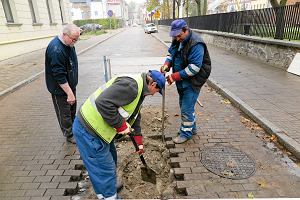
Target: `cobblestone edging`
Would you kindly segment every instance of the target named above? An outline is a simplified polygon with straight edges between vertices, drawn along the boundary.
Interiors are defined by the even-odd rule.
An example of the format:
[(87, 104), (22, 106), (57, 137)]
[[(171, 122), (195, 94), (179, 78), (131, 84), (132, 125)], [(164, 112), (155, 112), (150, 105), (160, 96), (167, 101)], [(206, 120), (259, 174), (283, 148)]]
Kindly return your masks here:
[[(24, 80), (12, 86), (5, 90), (0, 92), (0, 99), (4, 97), (8, 94), (13, 92), (25, 85), (26, 85), (31, 82), (35, 80), (40, 77), (40, 75), (44, 73), (44, 70), (41, 71)], [(77, 55), (79, 55), (85, 52), (99, 44), (102, 43), (107, 40), (122, 32), (124, 30), (122, 30), (102, 40), (101, 40), (94, 44), (84, 49), (77, 53)]]

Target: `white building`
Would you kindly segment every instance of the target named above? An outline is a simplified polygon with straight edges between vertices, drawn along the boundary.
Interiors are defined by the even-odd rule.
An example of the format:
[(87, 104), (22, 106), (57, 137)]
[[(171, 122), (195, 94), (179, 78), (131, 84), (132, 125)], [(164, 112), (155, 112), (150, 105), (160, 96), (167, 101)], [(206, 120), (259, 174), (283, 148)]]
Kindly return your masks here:
[(108, 18), (108, 10), (111, 10), (113, 13), (113, 17), (115, 17), (123, 20), (127, 20), (128, 18), (128, 7), (127, 3), (123, 0), (70, 0), (71, 4), (72, 2), (72, 7), (71, 11), (72, 15), (72, 20), (85, 19), (93, 19)]
[(101, 0), (97, 1), (93, 1), (90, 3), (91, 13), (91, 19), (107, 18), (108, 17), (107, 12), (107, 5), (106, 0)]
[(70, 5), (68, 0), (0, 0), (0, 60), (2, 60), (46, 47), (49, 42), (52, 38), (60, 33), (64, 24), (70, 23)]

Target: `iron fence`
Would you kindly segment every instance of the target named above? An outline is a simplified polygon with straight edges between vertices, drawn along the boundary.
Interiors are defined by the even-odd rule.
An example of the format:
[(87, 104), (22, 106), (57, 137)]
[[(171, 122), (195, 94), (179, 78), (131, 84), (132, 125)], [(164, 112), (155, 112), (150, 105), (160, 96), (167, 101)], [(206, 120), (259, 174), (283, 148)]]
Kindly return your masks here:
[[(300, 40), (300, 4), (294, 4), (296, 5), (285, 6), (274, 8), (269, 8), (253, 10), (225, 13), (216, 14), (184, 18), (187, 22), (190, 28), (215, 31), (225, 32), (239, 34), (272, 38), (279, 39)], [(167, 19), (165, 20), (160, 20), (159, 23), (161, 25), (170, 25), (173, 19)]]

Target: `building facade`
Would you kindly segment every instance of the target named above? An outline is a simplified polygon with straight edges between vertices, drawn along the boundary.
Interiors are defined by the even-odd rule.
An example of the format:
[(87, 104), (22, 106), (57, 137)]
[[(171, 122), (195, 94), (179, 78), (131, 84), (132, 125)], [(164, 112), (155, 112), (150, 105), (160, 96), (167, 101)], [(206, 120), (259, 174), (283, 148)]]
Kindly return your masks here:
[(70, 0), (71, 4), (72, 2), (72, 7), (71, 11), (72, 15), (72, 20), (87, 19), (93, 19), (108, 18), (108, 12), (110, 9), (113, 13), (113, 17), (115, 17), (119, 19), (126, 20), (128, 19), (128, 4), (123, 0)]
[(45, 48), (50, 40), (61, 32), (63, 24), (64, 25), (71, 22), (70, 13), (70, 4), (68, 0), (0, 0), (0, 61), (9, 58), (40, 49)]

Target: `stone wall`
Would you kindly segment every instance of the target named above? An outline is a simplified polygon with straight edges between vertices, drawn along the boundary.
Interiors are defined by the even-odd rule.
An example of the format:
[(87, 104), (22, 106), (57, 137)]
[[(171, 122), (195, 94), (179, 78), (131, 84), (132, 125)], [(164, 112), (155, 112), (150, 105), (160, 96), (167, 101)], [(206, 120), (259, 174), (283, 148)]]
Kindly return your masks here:
[(207, 44), (210, 44), (227, 49), (241, 55), (248, 56), (262, 61), (273, 66), (287, 70), (295, 55), (295, 54), (300, 52), (300, 43), (283, 41), (271, 39), (267, 39), (251, 36), (246, 36), (226, 33), (222, 33), (211, 31), (193, 30), (199, 33)]

